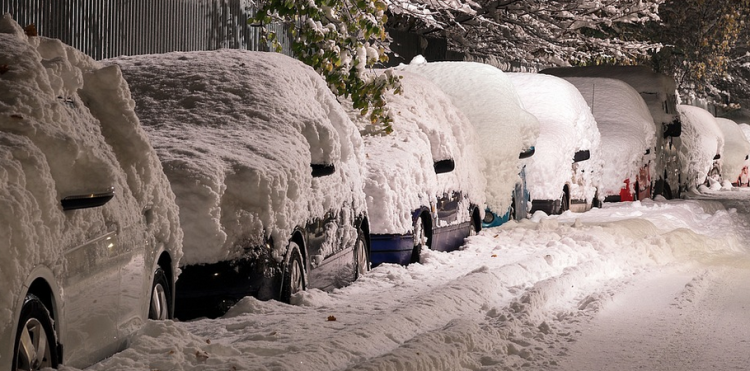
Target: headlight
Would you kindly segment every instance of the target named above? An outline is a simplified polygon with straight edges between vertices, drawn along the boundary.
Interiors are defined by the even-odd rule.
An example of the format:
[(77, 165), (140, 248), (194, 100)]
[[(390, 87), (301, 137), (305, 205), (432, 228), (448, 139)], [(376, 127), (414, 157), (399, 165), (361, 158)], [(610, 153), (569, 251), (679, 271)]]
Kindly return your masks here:
[(495, 218), (495, 214), (488, 210), (487, 210), (483, 219), (483, 222), (488, 224), (493, 222)]

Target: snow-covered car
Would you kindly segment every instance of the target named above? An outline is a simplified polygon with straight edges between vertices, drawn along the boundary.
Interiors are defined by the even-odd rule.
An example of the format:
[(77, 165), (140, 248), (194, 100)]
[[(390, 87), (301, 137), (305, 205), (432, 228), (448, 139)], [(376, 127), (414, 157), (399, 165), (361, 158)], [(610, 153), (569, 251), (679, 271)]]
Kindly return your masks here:
[(719, 128), (722, 132), (724, 139), (724, 149), (721, 158), (722, 161), (721, 168), (723, 183), (729, 182), (729, 185), (735, 186), (746, 187), (750, 185), (750, 175), (748, 172), (750, 149), (750, 143), (746, 138), (741, 127), (735, 121), (724, 118), (715, 118)]
[(626, 82), (640, 94), (648, 108), (653, 121), (656, 138), (653, 154), (653, 178), (648, 186), (654, 195), (661, 195), (667, 198), (679, 197), (679, 192), (685, 189), (684, 177), (679, 173), (683, 167), (679, 161), (681, 126), (680, 116), (676, 108), (677, 103), (676, 84), (672, 77), (656, 72), (646, 66), (622, 65), (618, 66), (604, 65), (579, 67), (562, 67), (545, 69), (539, 72), (562, 77), (594, 77), (613, 78)]
[(166, 319), (172, 316), (174, 287), (183, 238), (175, 198), (155, 152), (133, 111), (127, 86), (117, 68), (106, 67), (58, 40), (26, 35), (21, 27), (7, 14), (0, 19), (0, 195), (3, 207), (0, 213), (0, 248), (4, 252), (0, 262), (0, 370), (34, 370), (61, 365), (83, 368), (124, 349), (135, 332), (149, 319)]
[(592, 206), (601, 169), (599, 154), (600, 134), (590, 108), (576, 87), (563, 79), (551, 75), (527, 73), (506, 73), (512, 82), (526, 110), (535, 116), (540, 122), (540, 133), (536, 143), (534, 156), (529, 159), (526, 169), (526, 178), (532, 202), (531, 212), (540, 210), (548, 214), (559, 214), (569, 209), (573, 211), (586, 211)]
[(656, 141), (652, 117), (644, 101), (635, 89), (623, 81), (615, 79), (590, 77), (563, 77), (577, 88), (588, 104), (596, 121), (601, 137), (600, 149), (602, 165), (597, 198), (607, 202), (630, 201), (637, 199), (645, 199), (651, 197), (651, 183), (653, 168), (653, 147)]
[(137, 112), (156, 150), (175, 193), (185, 237), (182, 271), (177, 287), (176, 317), (183, 319), (200, 315), (218, 316), (246, 295), (289, 302), (295, 293), (306, 288), (332, 289), (350, 283), (369, 268), (369, 232), (362, 178), (364, 155), (360, 134), (319, 74), (299, 61), (280, 54), (234, 50), (219, 50), (122, 57), (108, 61), (120, 66), (133, 94)]
[[(464, 244), (464, 238), (481, 230), (482, 209), (484, 205), (485, 181), (479, 171), (482, 162), (475, 147), (475, 134), (470, 122), (451, 102), (443, 92), (428, 80), (413, 73), (398, 71), (401, 76), (402, 94), (389, 93), (385, 98), (392, 117), (392, 132), (385, 135), (363, 135), (367, 160), (365, 190), (370, 221), (372, 246), (371, 253), (373, 266), (383, 263), (406, 264), (419, 261), (423, 247), (439, 251), (452, 251)], [(369, 122), (352, 109), (350, 115), (363, 132), (372, 131)]]
[(481, 171), (486, 181), (486, 199), (487, 207), (483, 221), (483, 228), (497, 226), (511, 218), (520, 219), (527, 217), (529, 196), (525, 181), (524, 170), (526, 159), (533, 155), (537, 138), (539, 134), (539, 122), (532, 114), (525, 110), (509, 78), (498, 68), (485, 64), (473, 62), (427, 62), (419, 55), (408, 65), (399, 66), (400, 70), (414, 72), (429, 79), (451, 98), (454, 105), (460, 109), (473, 125), (477, 135), (477, 146), (486, 163)]
[(724, 137), (713, 115), (708, 111), (700, 107), (685, 105), (678, 105), (677, 109), (680, 114), (682, 122), (681, 148), (679, 153), (681, 162), (683, 166), (682, 172), (689, 191), (695, 193), (699, 187), (706, 185), (713, 189), (721, 189), (721, 157), (724, 147)]

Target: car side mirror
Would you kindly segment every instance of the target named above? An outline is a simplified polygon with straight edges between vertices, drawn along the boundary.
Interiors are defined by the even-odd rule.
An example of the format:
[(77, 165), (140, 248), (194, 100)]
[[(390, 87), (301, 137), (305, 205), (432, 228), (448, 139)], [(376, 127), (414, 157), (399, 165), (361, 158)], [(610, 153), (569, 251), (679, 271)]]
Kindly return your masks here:
[(679, 137), (681, 134), (681, 122), (677, 119), (676, 119), (671, 123), (667, 124), (664, 130), (664, 135), (663, 133), (664, 138), (671, 137)]
[(114, 188), (110, 188), (110, 190), (104, 192), (79, 195), (67, 196), (61, 200), (61, 204), (64, 211), (97, 207), (102, 206), (111, 200), (114, 196)]
[(519, 159), (523, 159), (528, 158), (533, 156), (535, 152), (535, 147), (530, 147), (530, 148), (519, 154)]
[(332, 164), (311, 164), (312, 176), (313, 177), (318, 177), (327, 176), (332, 174), (335, 173), (335, 166)]
[(445, 159), (447, 160), (442, 160), (434, 162), (434, 169), (436, 174), (446, 173), (451, 172), (455, 169), (455, 163), (453, 159)]
[(577, 151), (574, 155), (573, 162), (578, 162), (585, 161), (590, 159), (590, 151), (588, 150), (580, 150), (582, 151)]

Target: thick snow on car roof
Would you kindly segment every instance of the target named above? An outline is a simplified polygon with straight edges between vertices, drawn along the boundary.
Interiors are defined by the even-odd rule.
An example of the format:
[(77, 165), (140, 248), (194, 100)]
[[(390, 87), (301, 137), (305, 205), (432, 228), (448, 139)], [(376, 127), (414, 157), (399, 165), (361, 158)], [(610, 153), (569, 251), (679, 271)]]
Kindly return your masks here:
[[(483, 161), (479, 156), (475, 144), (476, 138), (474, 130), (467, 118), (454, 106), (446, 95), (430, 81), (416, 74), (404, 71), (395, 71), (401, 76), (402, 94), (387, 93), (386, 99), (393, 121), (393, 132), (386, 135), (364, 135), (367, 173), (365, 190), (367, 197), (372, 233), (383, 234), (404, 234), (412, 231), (411, 213), (415, 210), (435, 203), (437, 197), (447, 192), (462, 191), (475, 205), (484, 206), (485, 179), (479, 171)], [(453, 159), (455, 163), (455, 171), (435, 175), (434, 161)], [(367, 128), (368, 122), (352, 110), (350, 114), (363, 131)], [(461, 210), (467, 214), (470, 206), (466, 204)], [(469, 216), (464, 215), (460, 220), (469, 220)]]
[[(184, 264), (212, 263), (239, 257), (246, 247), (262, 243), (264, 236), (273, 238), (276, 256), (280, 259), (294, 228), (331, 210), (341, 210), (346, 205), (358, 213), (364, 213), (365, 205), (361, 175), (363, 159), (362, 142), (358, 132), (319, 74), (298, 61), (282, 54), (228, 50), (188, 52), (122, 57), (109, 62), (119, 64), (133, 92), (137, 112), (157, 151), (177, 197), (181, 220), (186, 232)], [(310, 163), (336, 165), (335, 174), (312, 179)], [(342, 233), (357, 233), (353, 229)]]
[(745, 123), (740, 123), (738, 124), (745, 138), (749, 141), (750, 141), (750, 125), (749, 125)]
[(511, 194), (519, 177), (519, 153), (535, 145), (539, 132), (539, 121), (531, 114), (525, 110), (510, 80), (501, 70), (489, 65), (472, 62), (436, 62), (426, 63), (422, 57), (416, 57), (409, 66), (401, 65), (399, 69), (417, 73), (428, 78), (448, 95), (456, 107), (460, 109), (473, 125), (476, 131), (478, 148), (486, 162), (482, 172), (487, 181), (486, 196), (487, 206), (496, 211), (506, 211), (511, 203)]
[(724, 139), (724, 147), (721, 159), (722, 164), (721, 166), (722, 178), (731, 182), (735, 182), (740, 175), (742, 169), (747, 163), (746, 159), (750, 152), (750, 143), (746, 138), (740, 126), (735, 121), (724, 118), (715, 118), (719, 128), (722, 131)]
[[(105, 232), (96, 229), (110, 223), (125, 226), (141, 222), (144, 210), (151, 207), (152, 213), (148, 232), (156, 247), (163, 245), (175, 260), (181, 257), (182, 235), (174, 196), (162, 171), (160, 163), (134, 113), (127, 86), (116, 68), (104, 67), (79, 51), (54, 39), (26, 36), (20, 26), (7, 14), (0, 19), (0, 65), (7, 66), (7, 70), (0, 73), (0, 197), (3, 208), (0, 214), (0, 244), (4, 251), (0, 272), (4, 290), (0, 290), (0, 303), (15, 303), (22, 283), (36, 264), (45, 264), (56, 273), (62, 274), (65, 267), (54, 265), (62, 262), (62, 248), (80, 245), (94, 235)], [(107, 190), (114, 186), (115, 197), (103, 207), (63, 212), (60, 201), (63, 197)], [(0, 309), (0, 323), (10, 323), (11, 306)]]
[[(599, 173), (601, 169), (601, 160), (599, 155), (600, 135), (596, 122), (587, 103), (575, 86), (561, 78), (549, 75), (525, 73), (507, 73), (515, 87), (526, 110), (533, 114), (540, 121), (540, 132), (536, 145), (536, 151), (528, 163), (526, 173), (528, 187), (533, 199), (558, 199), (566, 182), (571, 182), (573, 157), (578, 150), (589, 150), (592, 158), (577, 165), (587, 174)], [(590, 194), (582, 195), (589, 199), (593, 198), (596, 188), (592, 185), (593, 177), (587, 176), (585, 186)]]
[(647, 66), (621, 66), (601, 65), (599, 66), (573, 67), (561, 67), (545, 69), (540, 72), (562, 77), (595, 77), (612, 78), (624, 81), (633, 87), (644, 99), (652, 116), (654, 123), (671, 123), (677, 116), (676, 112), (666, 113), (662, 102), (670, 100), (668, 95), (676, 95), (676, 87), (674, 79), (663, 74), (655, 72)]
[(724, 137), (716, 122), (715, 117), (709, 112), (702, 108), (688, 105), (678, 105), (677, 109), (681, 116), (682, 122), (681, 146), (680, 152), (682, 167), (682, 173), (689, 187), (697, 186), (705, 182), (708, 173), (711, 169), (715, 155), (723, 153)]
[(604, 78), (578, 77), (564, 77), (577, 88), (590, 107), (597, 124), (601, 137), (601, 157), (603, 164), (600, 188), (600, 194), (605, 195), (619, 194), (624, 179), (634, 179), (640, 169), (645, 152), (655, 146), (655, 133), (653, 121), (647, 106), (637, 91), (627, 84), (620, 80)]

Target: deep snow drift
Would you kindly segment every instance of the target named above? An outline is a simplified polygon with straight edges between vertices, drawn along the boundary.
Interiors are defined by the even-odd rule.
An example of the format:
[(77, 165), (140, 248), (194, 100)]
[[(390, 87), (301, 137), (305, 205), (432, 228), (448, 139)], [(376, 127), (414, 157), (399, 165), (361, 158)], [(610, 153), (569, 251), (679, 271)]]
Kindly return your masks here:
[[(674, 283), (694, 281), (700, 288), (717, 279), (710, 269), (720, 262), (748, 260), (748, 252), (743, 246), (748, 224), (745, 216), (714, 201), (649, 201), (613, 204), (581, 214), (569, 213), (551, 218), (537, 213), (532, 219), (482, 231), (478, 236), (470, 237), (462, 250), (449, 253), (426, 251), (422, 263), (403, 267), (384, 263), (350, 286), (330, 293), (315, 290), (298, 294), (299, 307), (273, 301), (261, 302), (250, 297), (240, 302), (224, 318), (183, 323), (151, 321), (134, 339), (130, 348), (94, 366), (91, 370), (345, 370), (512, 370), (523, 368), (545, 371), (563, 363), (577, 369), (576, 358), (568, 358), (569, 349), (603, 310), (616, 309), (620, 292), (647, 278), (667, 276)], [(677, 302), (685, 308), (703, 291), (685, 287)], [(617, 333), (607, 333), (602, 338), (610, 348), (618, 346)], [(644, 335), (652, 330), (635, 322), (629, 328)], [(749, 192), (720, 192), (746, 201)], [(627, 313), (623, 318), (638, 318), (648, 314), (645, 306), (642, 312)], [(706, 345), (704, 352), (720, 354), (723, 350)], [(646, 302), (652, 299), (637, 295), (631, 301)], [(673, 294), (652, 289), (670, 300)]]

